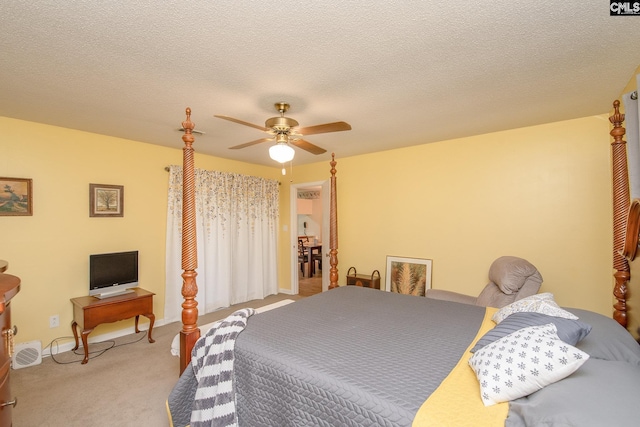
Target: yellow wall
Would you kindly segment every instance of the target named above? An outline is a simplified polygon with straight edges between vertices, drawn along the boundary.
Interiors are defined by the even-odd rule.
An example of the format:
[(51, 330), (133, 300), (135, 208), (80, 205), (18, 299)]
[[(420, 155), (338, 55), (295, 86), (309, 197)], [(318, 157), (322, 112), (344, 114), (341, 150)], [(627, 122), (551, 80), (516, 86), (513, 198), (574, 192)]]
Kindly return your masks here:
[[(476, 295), (486, 283), (488, 266), (496, 257), (507, 254), (526, 257), (540, 269), (545, 280), (542, 290), (553, 292), (561, 305), (582, 307), (611, 315), (611, 188), (608, 124), (604, 115), (348, 158), (338, 158), (339, 283), (344, 285), (347, 268), (355, 265), (360, 273), (378, 268), (384, 277), (386, 255), (433, 258), (433, 287)], [(87, 260), (90, 253), (137, 249), (141, 252), (141, 285), (157, 294), (154, 308), (158, 321), (163, 318), (165, 233), (167, 174), (163, 167), (183, 161), (180, 150), (0, 117), (0, 175), (34, 179), (34, 215), (30, 217), (0, 217), (3, 246), (0, 258), (10, 261), (10, 272), (21, 277), (24, 285), (13, 303), (15, 323), (21, 327), (18, 342), (40, 339), (45, 346), (55, 337), (68, 336), (73, 312), (68, 298), (87, 294)], [(279, 169), (196, 155), (196, 167), (257, 175), (282, 180), (279, 248), (279, 287), (290, 288), (289, 212), (290, 185), (329, 179), (329, 161), (294, 167), (293, 174), (282, 177)], [(125, 186), (125, 218), (88, 218), (88, 183), (117, 184)], [(131, 326), (131, 322), (101, 326), (94, 334)], [(59, 313), (61, 328), (49, 329), (48, 318)]]
[[(542, 291), (553, 292), (559, 304), (590, 309), (609, 316), (612, 312), (611, 237), (612, 224), (609, 128), (607, 117), (602, 115), (526, 128), (341, 159), (337, 158), (337, 165), (340, 284), (344, 284), (346, 271), (351, 266), (364, 273), (377, 269), (385, 279), (386, 255), (433, 259), (432, 287), (477, 295), (487, 282), (488, 268), (493, 260), (502, 255), (514, 255), (528, 259), (539, 268), (544, 278)], [(328, 176), (328, 162), (294, 168), (296, 181), (314, 181)]]
[[(163, 169), (169, 164), (182, 164), (182, 149), (175, 149), (29, 122), (0, 117), (0, 176), (33, 179), (34, 216), (0, 217), (0, 232), (2, 236), (1, 258), (9, 261), (9, 272), (22, 279), (21, 291), (12, 303), (14, 323), (20, 327), (17, 342), (41, 340), (44, 346), (56, 337), (69, 336), (73, 313), (70, 298), (88, 294), (88, 255), (94, 253), (130, 250), (140, 250), (140, 285), (155, 293), (154, 311), (158, 320), (163, 319), (165, 283), (165, 244), (168, 173)], [(90, 183), (124, 185), (124, 218), (89, 218), (89, 187)], [(226, 160), (197, 154), (199, 140), (196, 135), (196, 166), (205, 169), (227, 171), (280, 179), (279, 169)], [(90, 337), (133, 325), (128, 321), (98, 327)], [(60, 328), (49, 329), (49, 315), (60, 315)], [(176, 140), (180, 143), (180, 134), (176, 131)]]

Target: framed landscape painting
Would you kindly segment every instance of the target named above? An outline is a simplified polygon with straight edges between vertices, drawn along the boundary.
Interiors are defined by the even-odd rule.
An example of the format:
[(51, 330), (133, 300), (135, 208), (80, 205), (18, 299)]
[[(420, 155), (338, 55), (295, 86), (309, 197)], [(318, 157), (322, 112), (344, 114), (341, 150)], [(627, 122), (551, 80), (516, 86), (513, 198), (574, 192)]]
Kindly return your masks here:
[(32, 179), (0, 177), (0, 216), (33, 216)]
[(385, 290), (389, 292), (393, 292), (411, 295), (425, 296), (426, 290), (431, 288), (432, 260), (426, 259), (387, 256)]
[(90, 217), (123, 217), (124, 205), (124, 187), (120, 185), (90, 184)]

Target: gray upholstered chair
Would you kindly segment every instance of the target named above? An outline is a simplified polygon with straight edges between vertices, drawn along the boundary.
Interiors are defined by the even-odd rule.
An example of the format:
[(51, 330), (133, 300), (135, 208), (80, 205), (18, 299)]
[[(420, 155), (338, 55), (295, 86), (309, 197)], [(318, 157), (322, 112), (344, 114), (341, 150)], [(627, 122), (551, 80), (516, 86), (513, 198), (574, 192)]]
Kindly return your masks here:
[(477, 297), (444, 290), (432, 289), (427, 290), (426, 297), (482, 306), (495, 307), (500, 308), (520, 299), (537, 293), (543, 281), (542, 276), (534, 265), (524, 259), (512, 256), (503, 256), (493, 262), (489, 270), (489, 282)]

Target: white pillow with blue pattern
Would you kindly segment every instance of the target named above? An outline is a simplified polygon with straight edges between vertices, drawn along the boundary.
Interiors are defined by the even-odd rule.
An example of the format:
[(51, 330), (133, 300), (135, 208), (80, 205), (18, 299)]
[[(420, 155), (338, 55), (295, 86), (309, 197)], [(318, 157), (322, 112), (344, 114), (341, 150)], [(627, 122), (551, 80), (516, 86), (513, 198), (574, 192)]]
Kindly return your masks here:
[(485, 406), (489, 406), (526, 396), (548, 385), (558, 381), (572, 374), (589, 358), (588, 354), (560, 340), (554, 323), (545, 325), (527, 327), (510, 334), (476, 351), (470, 359), (469, 364), (478, 378), (482, 400)]
[(497, 324), (512, 314), (520, 312), (535, 312), (553, 316), (576, 320), (579, 318), (571, 313), (559, 307), (555, 301), (552, 293), (542, 293), (526, 297), (514, 302), (502, 308), (493, 315), (492, 320)]

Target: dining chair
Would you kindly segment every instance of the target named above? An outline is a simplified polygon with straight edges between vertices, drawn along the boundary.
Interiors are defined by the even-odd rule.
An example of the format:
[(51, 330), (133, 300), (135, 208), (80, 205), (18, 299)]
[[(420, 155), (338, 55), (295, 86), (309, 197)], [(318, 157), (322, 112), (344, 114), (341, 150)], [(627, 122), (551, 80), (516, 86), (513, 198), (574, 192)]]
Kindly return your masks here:
[(315, 274), (316, 268), (316, 261), (318, 264), (318, 270), (322, 271), (322, 253), (321, 249), (317, 252), (312, 252), (311, 256), (312, 270), (313, 274)]
[(303, 245), (303, 240), (299, 239), (298, 242), (298, 262), (300, 265), (302, 276), (305, 277), (304, 270), (304, 266), (307, 261), (308, 260), (306, 251), (309, 250)]

